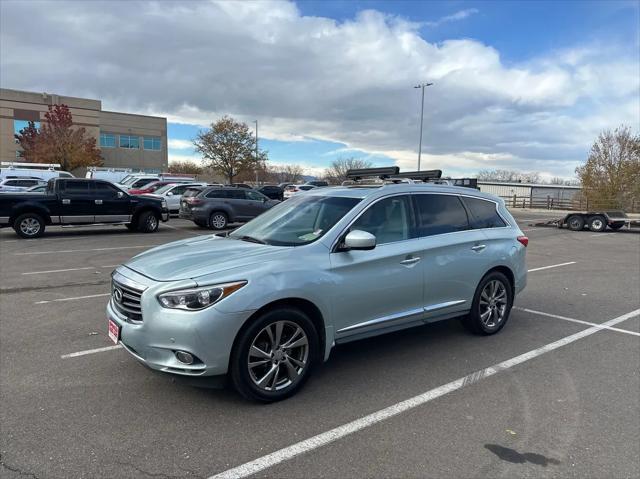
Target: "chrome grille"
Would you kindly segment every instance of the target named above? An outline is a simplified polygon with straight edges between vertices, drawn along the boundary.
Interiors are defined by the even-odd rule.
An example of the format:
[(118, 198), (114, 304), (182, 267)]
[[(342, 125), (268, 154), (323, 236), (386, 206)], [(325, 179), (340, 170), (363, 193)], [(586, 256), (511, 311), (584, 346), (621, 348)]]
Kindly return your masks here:
[(132, 321), (139, 322), (143, 321), (141, 306), (141, 298), (144, 288), (137, 289), (127, 284), (127, 285), (113, 278), (111, 291), (112, 303), (116, 310)]

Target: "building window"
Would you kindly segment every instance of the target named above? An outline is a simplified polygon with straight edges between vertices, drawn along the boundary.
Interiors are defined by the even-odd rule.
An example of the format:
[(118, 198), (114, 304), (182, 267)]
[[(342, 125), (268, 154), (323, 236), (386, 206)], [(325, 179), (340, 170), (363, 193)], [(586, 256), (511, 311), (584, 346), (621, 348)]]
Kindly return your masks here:
[[(29, 121), (27, 120), (14, 120), (14, 134), (19, 135), (20, 131), (28, 127), (29, 125)], [(34, 122), (35, 127), (38, 129), (40, 128), (40, 122), (35, 121), (37, 122)], [(16, 143), (18, 143), (18, 140), (14, 138)]]
[(114, 134), (106, 133), (101, 133), (100, 136), (100, 147), (111, 148), (117, 147), (116, 146), (116, 139)]
[(157, 137), (144, 137), (144, 139), (143, 146), (145, 150), (149, 150), (160, 151), (161, 149), (161, 138)]
[(137, 136), (124, 135), (120, 135), (120, 141), (119, 145), (121, 148), (132, 149), (139, 149), (139, 137)]

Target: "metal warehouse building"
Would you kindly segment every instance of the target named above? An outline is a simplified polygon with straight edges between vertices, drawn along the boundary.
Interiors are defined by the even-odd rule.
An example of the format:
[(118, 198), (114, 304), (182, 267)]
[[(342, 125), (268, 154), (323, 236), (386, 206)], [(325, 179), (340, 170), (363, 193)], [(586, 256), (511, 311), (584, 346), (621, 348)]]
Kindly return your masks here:
[(532, 184), (513, 182), (483, 181), (478, 181), (478, 186), (481, 191), (496, 195), (504, 199), (509, 204), (513, 204), (514, 200), (519, 207), (558, 207), (569, 206), (572, 202), (577, 194), (581, 191), (581, 187), (577, 186), (538, 184)]
[(166, 171), (168, 164), (167, 139), (167, 118), (115, 112), (102, 110), (101, 100), (80, 98), (6, 89), (0, 89), (0, 160), (4, 162), (20, 161), (21, 147), (14, 141), (14, 134), (26, 126), (30, 120), (38, 124), (43, 121), (49, 105), (64, 104), (69, 107), (75, 125), (84, 127), (89, 135), (94, 137), (101, 151), (105, 167), (121, 167), (141, 169), (151, 173)]

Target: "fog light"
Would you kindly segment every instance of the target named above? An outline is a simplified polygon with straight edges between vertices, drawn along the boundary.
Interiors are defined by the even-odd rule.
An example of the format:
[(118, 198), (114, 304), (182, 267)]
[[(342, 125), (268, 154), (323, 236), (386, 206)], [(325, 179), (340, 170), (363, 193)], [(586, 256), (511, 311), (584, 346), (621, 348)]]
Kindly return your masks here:
[(175, 354), (178, 361), (185, 364), (191, 364), (194, 362), (194, 358), (190, 353), (182, 351), (176, 351)]

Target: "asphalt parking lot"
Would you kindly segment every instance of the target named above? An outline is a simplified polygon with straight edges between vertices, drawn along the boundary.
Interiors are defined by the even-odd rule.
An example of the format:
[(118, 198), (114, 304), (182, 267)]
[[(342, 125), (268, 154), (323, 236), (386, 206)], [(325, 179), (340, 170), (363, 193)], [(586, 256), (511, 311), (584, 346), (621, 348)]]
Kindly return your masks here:
[(195, 389), (148, 370), (107, 339), (105, 312), (113, 266), (152, 246), (205, 233), (191, 223), (173, 219), (154, 234), (133, 234), (122, 227), (50, 228), (42, 239), (21, 240), (9, 229), (0, 230), (0, 429), (0, 477), (70, 478), (164, 477), (356, 477), (525, 477), (628, 478), (640, 477), (640, 234), (635, 231), (597, 234), (528, 226), (546, 215), (515, 211), (517, 219), (530, 239), (528, 250), (529, 283), (526, 291), (518, 297), (509, 323), (501, 333), (487, 338), (469, 335), (456, 319), (341, 346), (296, 397), (269, 406), (246, 402), (231, 390)]

